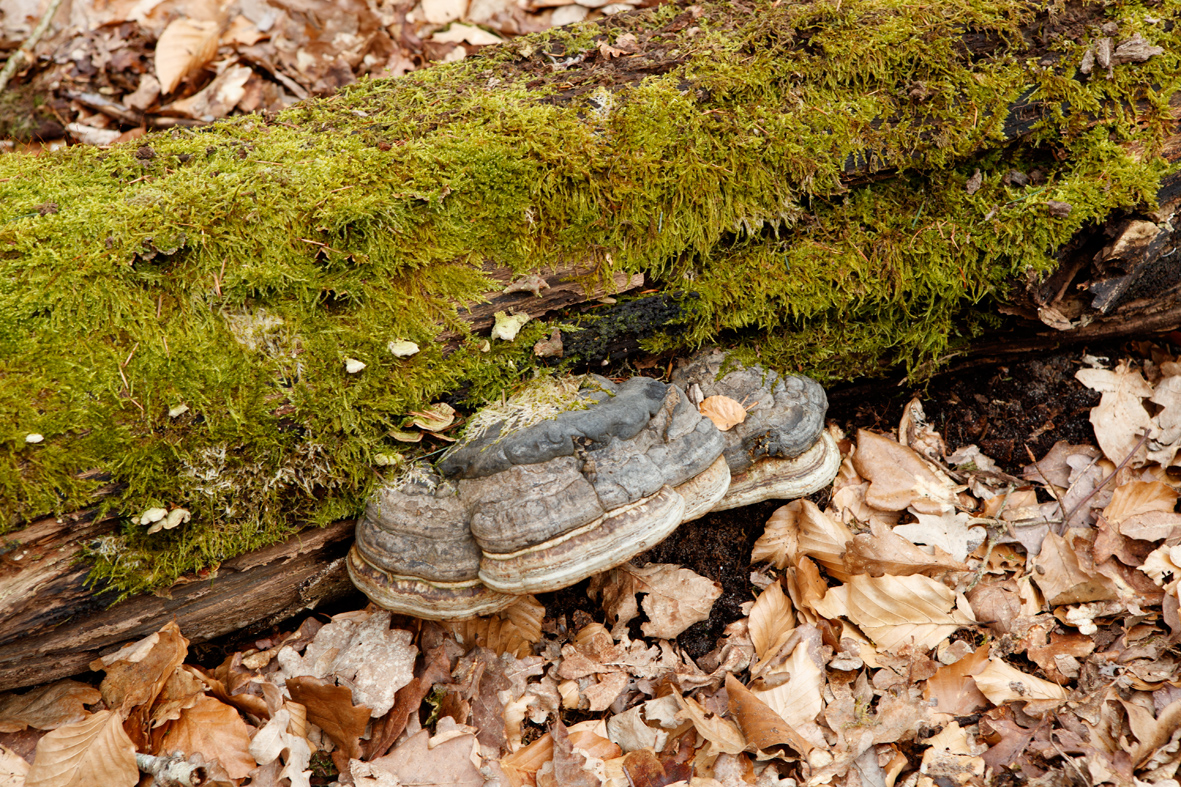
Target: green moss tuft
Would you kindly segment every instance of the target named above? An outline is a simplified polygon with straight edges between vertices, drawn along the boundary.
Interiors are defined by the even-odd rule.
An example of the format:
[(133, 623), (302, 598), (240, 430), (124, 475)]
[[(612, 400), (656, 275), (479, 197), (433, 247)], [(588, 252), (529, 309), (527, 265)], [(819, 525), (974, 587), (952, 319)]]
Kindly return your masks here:
[[(1181, 88), (1176, 7), (1159, 6), (1155, 23), (1135, 4), (1082, 5), (1167, 49), (1161, 57), (1082, 80), (1074, 72), (1092, 33), (1063, 35), (1028, 58), (1023, 41), (1031, 29), (1047, 41), (1057, 21), (1016, 0), (917, 5), (899, 0), (701, 5), (697, 15), (683, 3), (516, 41), (482, 56), (392, 81), (363, 81), (331, 98), (301, 104), (273, 119), (240, 118), (200, 130), (174, 130), (106, 151), (77, 148), (44, 158), (0, 157), (0, 531), (40, 515), (98, 506), (127, 518), (120, 534), (95, 546), (96, 575), (126, 594), (158, 587), (189, 571), (284, 538), (303, 522), (323, 523), (356, 513), (374, 481), (374, 457), (402, 450), (389, 434), (407, 413), (458, 389), (471, 403), (496, 396), (536, 368), (530, 348), (551, 326), (531, 322), (512, 344), (468, 337), (448, 356), (438, 335), (467, 329), (455, 310), (492, 288), (481, 268), (487, 261), (523, 272), (582, 259), (597, 263), (599, 276), (640, 271), (681, 296), (683, 330), (648, 340), (687, 347), (732, 335), (767, 363), (839, 380), (896, 363), (920, 370), (946, 356), (971, 328), (975, 309), (1002, 294), (1007, 280), (1050, 270), (1053, 251), (1076, 231), (1117, 211), (1150, 205), (1164, 168), (1156, 153), (1170, 121), (1167, 98)], [(130, 519), (152, 506), (192, 510), (188, 525), (152, 536)], [(1022, 99), (1034, 102), (1035, 126), (1019, 142), (1003, 142), (1008, 106)], [(629, 33), (643, 41), (646, 60), (604, 60), (598, 45)], [(1004, 185), (1006, 171), (1042, 168), (1045, 183), (1021, 188)], [(416, 341), (423, 352), (398, 360), (386, 347), (394, 338)], [(959, 44), (963, 35), (992, 43), (988, 55), (970, 56)], [(572, 75), (561, 64), (582, 59), (595, 67)], [(1073, 205), (1065, 218), (1047, 210), (1049, 199)], [(964, 186), (978, 166), (983, 185), (970, 196)], [(346, 358), (368, 365), (350, 375)]]

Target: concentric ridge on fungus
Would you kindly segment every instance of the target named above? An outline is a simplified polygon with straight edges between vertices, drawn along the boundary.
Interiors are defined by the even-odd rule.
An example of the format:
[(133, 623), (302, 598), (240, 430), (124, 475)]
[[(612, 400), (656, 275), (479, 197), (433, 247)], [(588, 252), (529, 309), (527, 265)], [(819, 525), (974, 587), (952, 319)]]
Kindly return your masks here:
[(712, 510), (807, 494), (830, 483), (840, 463), (836, 444), (822, 430), (827, 401), (820, 386), (807, 378), (779, 375), (752, 366), (719, 377), (725, 355), (707, 352), (676, 371), (674, 382), (747, 401), (752, 418), (724, 434), (692, 404), (681, 386), (639, 376), (619, 384), (591, 375), (564, 411), (523, 427), (518, 417), (487, 423), (450, 449), (434, 468), (419, 465), (373, 495), (360, 522), (347, 565), (354, 583), (380, 605), (405, 614), (438, 619), (469, 617), (505, 608), (518, 595), (557, 590), (620, 564), (660, 542), (680, 524)]

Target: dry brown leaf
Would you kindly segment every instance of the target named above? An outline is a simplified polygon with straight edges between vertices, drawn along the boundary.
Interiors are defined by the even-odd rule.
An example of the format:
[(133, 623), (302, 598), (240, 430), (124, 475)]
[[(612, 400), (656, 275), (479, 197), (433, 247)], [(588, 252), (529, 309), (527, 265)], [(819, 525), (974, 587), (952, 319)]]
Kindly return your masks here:
[(11, 787), (22, 787), (25, 782), (30, 766), (26, 760), (14, 751), (0, 744), (0, 785), (7, 785)]
[(25, 787), (132, 787), (139, 782), (139, 771), (135, 759), (135, 746), (124, 730), (120, 716), (112, 711), (103, 710), (73, 724), (61, 727), (48, 733), (38, 742), (34, 761), (26, 776)]
[(867, 430), (859, 430), (857, 437), (857, 450), (853, 457), (853, 464), (859, 474), (871, 482), (865, 497), (867, 505), (887, 511), (901, 511), (910, 508), (923, 514), (939, 514), (954, 507), (957, 500), (957, 486), (941, 471), (933, 470), (917, 453), (887, 437)]
[(909, 643), (922, 651), (932, 648), (959, 628), (975, 622), (971, 615), (956, 607), (955, 594), (943, 584), (922, 575), (871, 577), (858, 574), (847, 583), (847, 605), (843, 614), (856, 624), (881, 648), (896, 650)]
[(1131, 481), (1120, 485), (1113, 492), (1112, 499), (1103, 510), (1103, 516), (1111, 523), (1118, 524), (1138, 515), (1151, 512), (1174, 512), (1179, 492), (1159, 481)]
[(372, 612), (362, 611), (335, 615), (330, 623), (320, 628), (301, 656), (288, 646), (281, 648), (276, 656), (285, 678), (307, 675), (318, 678), (332, 677), (349, 682), (356, 702), (369, 707), (374, 718), (385, 715), (393, 706), (397, 691), (413, 679), (413, 668), (418, 652), (411, 632), (398, 629), (390, 629), (390, 613), (384, 609)]
[(759, 750), (768, 751), (774, 746), (783, 745), (789, 746), (801, 754), (807, 754), (813, 747), (792, 728), (783, 718), (748, 689), (732, 675), (727, 674), (725, 683), (731, 716), (735, 719), (745, 739)]
[(245, 94), (245, 84), (254, 73), (249, 67), (238, 65), (227, 68), (217, 75), (211, 83), (194, 95), (171, 103), (165, 108), (172, 114), (208, 122), (225, 117), (232, 111)]
[(330, 682), (308, 676), (287, 679), (286, 685), (293, 701), (306, 707), (306, 720), (319, 726), (339, 748), (347, 754), (350, 759), (359, 759), (362, 755), (359, 739), (364, 733), (370, 716), (370, 708), (354, 705), (352, 691), (346, 686), (338, 686)]
[(188, 640), (183, 637), (176, 623), (171, 621), (158, 631), (135, 643), (130, 644), (115, 652), (90, 663), (91, 670), (107, 672), (100, 686), (103, 699), (108, 707), (126, 718), (133, 709), (149, 705), (156, 697), (174, 670), (182, 664), (187, 652)]
[(499, 654), (510, 653), (522, 658), (531, 654), (533, 645), (541, 640), (541, 626), (546, 610), (534, 596), (522, 596), (505, 610), (482, 617), (444, 623), (443, 627), (454, 635), (458, 641), (469, 647), (478, 646), (485, 647)]
[(924, 697), (932, 703), (932, 709), (935, 713), (953, 716), (965, 716), (988, 706), (988, 700), (980, 691), (971, 676), (983, 669), (988, 659), (989, 647), (987, 644), (952, 664), (941, 666), (932, 677), (924, 683)]
[(699, 406), (699, 412), (710, 420), (721, 431), (727, 431), (735, 426), (744, 422), (748, 413), (741, 403), (727, 396), (716, 395), (705, 398)]
[(185, 77), (208, 64), (216, 54), (220, 35), (220, 26), (215, 22), (197, 20), (185, 17), (178, 17), (168, 24), (158, 40), (155, 52), (155, 72), (163, 94), (171, 94)]
[[(502, 758), (499, 763), (504, 772), (514, 787), (535, 783), (535, 773), (553, 758), (554, 742), (551, 733), (547, 732), (527, 746)], [(601, 719), (579, 723), (568, 728), (567, 733), (574, 748), (601, 759), (607, 759), (620, 756), (621, 752), (618, 746), (608, 739), (606, 725)]]
[(881, 522), (870, 520), (870, 533), (857, 534), (848, 545), (845, 556), (845, 563), (849, 574), (865, 573), (875, 577), (887, 574), (902, 576), (919, 573), (932, 575), (950, 571), (966, 571), (968, 567), (937, 546), (933, 546), (933, 554), (929, 554)]
[[(280, 778), (288, 778), (293, 787), (305, 787), (309, 784), (311, 748), (303, 734), (295, 732), (294, 728), (301, 726), (305, 728), (301, 732), (306, 733), (306, 720), (300, 721), (292, 712), (302, 714), (297, 703), (287, 702), (281, 709), (277, 710), (266, 724), (256, 732), (249, 745), (249, 755), (260, 763), (260, 770), (265, 769), (272, 775), (271, 784), (277, 784)], [(260, 780), (256, 772), (252, 777), (252, 784)]]
[(155, 752), (182, 751), (186, 756), (199, 753), (209, 760), (217, 760), (233, 780), (245, 778), (256, 766), (256, 761), (249, 751), (251, 729), (242, 719), (234, 708), (206, 695), (181, 713), (180, 718), (169, 723), (158, 731), (164, 734), (153, 735)]
[(638, 614), (636, 594), (646, 594), (640, 604), (650, 621), (643, 623), (641, 629), (646, 636), (667, 639), (673, 639), (694, 623), (708, 619), (713, 603), (721, 595), (721, 585), (703, 577), (688, 569), (669, 564), (650, 564), (643, 567), (625, 565), (592, 578), (590, 592), (592, 596), (600, 598), (604, 609), (614, 620), (612, 632), (617, 637), (626, 631), (628, 622)]
[(550, 732), (553, 743), (553, 756), (548, 767), (542, 766), (537, 775), (537, 787), (600, 787), (602, 780), (587, 769), (587, 757), (576, 751), (566, 728), (559, 719), (555, 723)]
[(740, 730), (734, 722), (709, 712), (699, 703), (691, 697), (685, 697), (678, 693), (673, 693), (681, 709), (678, 717), (693, 724), (698, 733), (707, 741), (706, 756), (715, 756), (721, 753), (735, 754), (744, 750), (747, 744)]
[[(819, 630), (814, 626), (801, 627), (799, 641), (790, 653), (790, 657), (778, 670), (778, 678), (782, 679), (784, 673), (790, 676), (786, 681), (769, 688), (752, 688), (752, 692), (761, 702), (765, 703), (797, 731), (815, 744), (821, 742), (813, 739), (812, 732), (816, 718), (823, 708), (823, 692), (826, 682), (826, 676), (819, 652), (821, 637)], [(774, 673), (769, 678), (776, 679)]]
[(150, 727), (154, 729), (167, 722), (178, 718), (183, 710), (193, 706), (206, 691), (206, 684), (193, 672), (191, 667), (182, 666), (172, 672), (150, 710)]
[[(1074, 376), (1087, 387), (1102, 393), (1100, 404), (1091, 410), (1090, 417), (1098, 444), (1107, 458), (1118, 465), (1131, 455), (1139, 442), (1141, 433), (1154, 431), (1154, 424), (1142, 401), (1153, 395), (1153, 389), (1145, 380), (1138, 369), (1131, 369), (1129, 361), (1122, 361), (1115, 370), (1087, 368), (1078, 370)], [(1130, 463), (1133, 467), (1143, 465), (1147, 450), (1142, 447), (1137, 450), (1138, 456)]]
[(775, 511), (767, 522), (764, 533), (756, 542), (752, 550), (752, 562), (767, 561), (780, 568), (795, 565), (800, 555), (805, 555), (819, 562), (834, 578), (843, 579), (849, 577), (844, 564), (844, 555), (847, 543), (852, 540), (853, 534), (848, 527), (824, 513), (811, 500), (799, 499), (781, 507)]
[(1069, 694), (1065, 688), (1025, 673), (997, 658), (991, 658), (983, 668), (972, 677), (982, 693), (995, 705), (1000, 705), (1006, 702), (1038, 700), (1065, 700)]
[(1061, 536), (1050, 532), (1043, 541), (1041, 552), (1032, 560), (1033, 566), (1032, 578), (1051, 606), (1056, 606), (1094, 601), (1111, 600), (1119, 597), (1119, 592), (1110, 579), (1093, 571), (1089, 564), (1089, 556), (1078, 551)]
[(766, 588), (756, 600), (749, 614), (749, 636), (754, 646), (756, 655), (760, 661), (776, 653), (795, 627), (795, 622), (790, 601), (783, 591), (781, 583), (775, 582)]
[(88, 714), (83, 705), (97, 703), (101, 698), (100, 692), (91, 686), (73, 680), (64, 680), (32, 690), (20, 695), (10, 694), (0, 695), (0, 732), (17, 732), (29, 727), (42, 730), (50, 730), (84, 719)]
[[(694, 769), (691, 762), (686, 762), (688, 756), (682, 757), (679, 751), (657, 753), (646, 750), (639, 750), (628, 753), (621, 761), (620, 768), (622, 775), (612, 786), (627, 784), (631, 787), (664, 787), (673, 785), (690, 784), (694, 777)], [(740, 785), (729, 784), (725, 787), (740, 787)], [(703, 781), (703, 787), (711, 783)]]
[(968, 527), (969, 517), (966, 513), (949, 510), (936, 515), (916, 513), (917, 523), (896, 526), (893, 532), (917, 544), (930, 546), (948, 554), (955, 560), (962, 561), (983, 542), (986, 536), (984, 527)]

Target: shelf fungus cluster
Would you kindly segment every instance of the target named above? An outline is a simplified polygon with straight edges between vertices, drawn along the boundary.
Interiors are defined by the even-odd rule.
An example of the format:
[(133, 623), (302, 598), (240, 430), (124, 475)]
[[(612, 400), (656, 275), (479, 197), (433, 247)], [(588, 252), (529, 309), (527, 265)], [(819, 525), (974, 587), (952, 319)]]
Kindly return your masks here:
[[(657, 544), (679, 525), (711, 511), (806, 495), (830, 483), (840, 464), (838, 449), (822, 427), (827, 404), (823, 390), (812, 380), (742, 366), (720, 377), (725, 356), (717, 351), (700, 356), (675, 371), (672, 385), (639, 376), (617, 385), (597, 375), (583, 378), (581, 386), (568, 385), (564, 400), (541, 409), (519, 404), (474, 417), (463, 440), (452, 447), (435, 466), (416, 463), (374, 494), (358, 524), (347, 566), (354, 583), (376, 603), (395, 612), (431, 619), (453, 619), (488, 614), (510, 605), (517, 596), (560, 589), (622, 563)], [(742, 403), (750, 416), (723, 432), (696, 407), (707, 396), (725, 396)]]

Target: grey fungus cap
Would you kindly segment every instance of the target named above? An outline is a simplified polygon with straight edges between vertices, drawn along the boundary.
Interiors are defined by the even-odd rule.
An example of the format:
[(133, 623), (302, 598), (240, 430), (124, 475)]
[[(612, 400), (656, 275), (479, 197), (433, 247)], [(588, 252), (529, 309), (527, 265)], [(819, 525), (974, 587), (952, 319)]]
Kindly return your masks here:
[[(560, 589), (620, 564), (660, 542), (681, 523), (713, 511), (777, 497), (798, 497), (820, 489), (834, 478), (840, 459), (835, 443), (822, 431), (826, 400), (821, 386), (806, 378), (741, 367), (719, 378), (725, 355), (713, 351), (678, 368), (672, 385), (641, 376), (618, 384), (593, 376), (565, 411), (515, 429), (508, 419), (488, 424), (451, 448), (434, 468), (416, 466), (375, 493), (359, 523), (347, 566), (354, 583), (378, 604), (405, 614), (438, 619), (468, 617), (497, 611), (521, 595)], [(684, 391), (694, 382), (703, 390), (755, 404), (746, 422), (724, 433), (699, 413)]]

